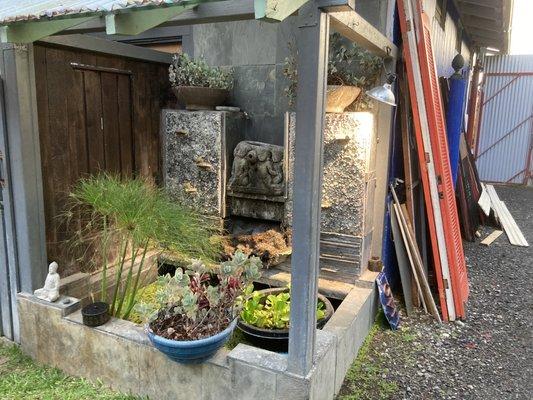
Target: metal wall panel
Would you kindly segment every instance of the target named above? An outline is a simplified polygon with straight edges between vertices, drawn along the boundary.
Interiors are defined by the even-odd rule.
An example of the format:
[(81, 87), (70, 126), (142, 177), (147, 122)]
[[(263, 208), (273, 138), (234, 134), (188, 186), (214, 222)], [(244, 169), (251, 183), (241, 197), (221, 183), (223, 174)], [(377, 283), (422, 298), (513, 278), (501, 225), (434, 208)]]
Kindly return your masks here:
[[(525, 183), (527, 160), (530, 155), (530, 148), (532, 139), (533, 121), (533, 55), (513, 55), (509, 56), (485, 56), (484, 65), (485, 81), (483, 86), (484, 100), (477, 152), (477, 165), (481, 180), (487, 181), (516, 183), (520, 184)], [(509, 73), (509, 75), (490, 75), (495, 73)]]
[[(458, 54), (456, 48), (457, 35), (456, 22), (449, 11), (443, 29), (435, 17), (435, 12), (436, 0), (423, 0), (424, 10), (431, 20), (431, 33), (434, 50), (436, 67), (438, 76), (450, 77), (454, 72), (451, 66), (452, 59)], [(466, 66), (468, 66), (471, 54), (467, 42), (463, 39), (461, 48), (461, 52), (466, 62)], [(449, 3), (448, 7), (452, 7), (450, 0)]]

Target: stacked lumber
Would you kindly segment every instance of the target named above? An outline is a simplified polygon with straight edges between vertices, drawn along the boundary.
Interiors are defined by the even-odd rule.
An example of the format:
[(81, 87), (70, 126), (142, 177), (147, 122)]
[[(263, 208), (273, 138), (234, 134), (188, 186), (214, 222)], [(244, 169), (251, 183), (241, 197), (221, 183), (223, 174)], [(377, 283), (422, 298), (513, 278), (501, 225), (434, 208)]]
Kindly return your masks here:
[[(511, 244), (518, 246), (528, 247), (529, 245), (523, 234), (505, 204), (499, 198), (493, 185), (483, 185), (483, 189), (487, 194), (484, 200), (486, 210), (488, 202), (490, 208), (493, 212), (497, 223), (499, 223), (505, 232)], [(486, 200), (487, 195), (489, 200)]]

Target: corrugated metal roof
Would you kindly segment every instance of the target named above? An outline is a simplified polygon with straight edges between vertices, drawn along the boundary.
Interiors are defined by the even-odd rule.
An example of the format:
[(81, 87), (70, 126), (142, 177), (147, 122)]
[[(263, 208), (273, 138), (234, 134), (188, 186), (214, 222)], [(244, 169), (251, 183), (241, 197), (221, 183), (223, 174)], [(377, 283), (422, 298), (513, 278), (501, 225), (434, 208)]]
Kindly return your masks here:
[(170, 5), (183, 3), (183, 0), (46, 0), (42, 1), (30, 0), (2, 0), (0, 3), (0, 25), (6, 25), (14, 22), (21, 21), (37, 20), (47, 18), (65, 17), (74, 15), (82, 17), (97, 13), (107, 13), (122, 10), (144, 7), (155, 7), (165, 5)]

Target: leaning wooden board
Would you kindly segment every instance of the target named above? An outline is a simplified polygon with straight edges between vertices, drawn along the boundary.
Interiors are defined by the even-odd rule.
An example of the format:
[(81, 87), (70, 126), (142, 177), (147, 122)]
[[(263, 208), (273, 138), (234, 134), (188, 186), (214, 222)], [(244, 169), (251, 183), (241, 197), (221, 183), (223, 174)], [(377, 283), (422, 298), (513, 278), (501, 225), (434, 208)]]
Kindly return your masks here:
[(494, 211), (497, 219), (506, 233), (511, 244), (518, 246), (528, 247), (529, 245), (513, 217), (503, 202), (499, 198), (493, 185), (486, 185), (486, 189), (489, 195), (491, 202), (491, 207)]

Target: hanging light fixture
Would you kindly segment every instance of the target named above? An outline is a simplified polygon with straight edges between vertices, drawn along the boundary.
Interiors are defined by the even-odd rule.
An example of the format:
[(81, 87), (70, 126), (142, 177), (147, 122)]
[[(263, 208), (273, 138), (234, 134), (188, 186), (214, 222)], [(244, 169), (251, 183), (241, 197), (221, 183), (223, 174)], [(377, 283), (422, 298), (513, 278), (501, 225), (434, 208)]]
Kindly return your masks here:
[(377, 86), (367, 91), (366, 90), (366, 95), (378, 101), (392, 106), (396, 106), (395, 96), (392, 90), (392, 84), (396, 79), (396, 75), (392, 73), (387, 74), (387, 79), (386, 83), (381, 86)]

